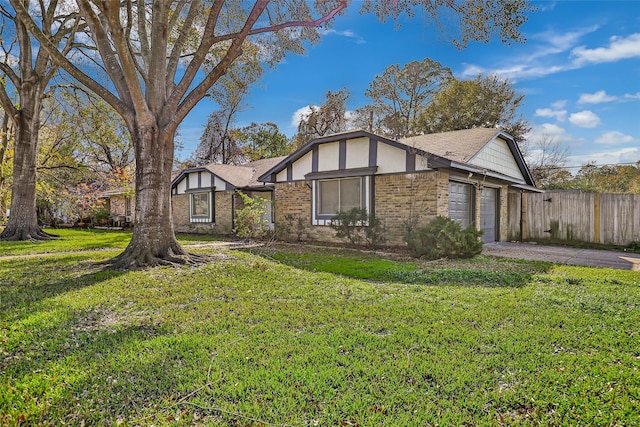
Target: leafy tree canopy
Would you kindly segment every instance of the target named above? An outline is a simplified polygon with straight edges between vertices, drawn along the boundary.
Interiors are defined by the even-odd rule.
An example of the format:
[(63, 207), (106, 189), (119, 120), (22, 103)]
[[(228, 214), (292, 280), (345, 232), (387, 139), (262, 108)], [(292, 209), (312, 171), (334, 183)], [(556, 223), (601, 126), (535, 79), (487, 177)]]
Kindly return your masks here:
[(529, 124), (517, 112), (522, 105), (525, 96), (516, 92), (509, 81), (502, 79), (495, 75), (485, 76), (480, 75), (472, 80), (461, 80), (451, 79), (443, 89), (436, 93), (432, 101), (420, 116), (418, 127), (422, 133), (432, 133), (474, 128), (478, 127), (499, 128), (513, 136), (517, 142), (524, 141), (526, 133), (530, 130)]

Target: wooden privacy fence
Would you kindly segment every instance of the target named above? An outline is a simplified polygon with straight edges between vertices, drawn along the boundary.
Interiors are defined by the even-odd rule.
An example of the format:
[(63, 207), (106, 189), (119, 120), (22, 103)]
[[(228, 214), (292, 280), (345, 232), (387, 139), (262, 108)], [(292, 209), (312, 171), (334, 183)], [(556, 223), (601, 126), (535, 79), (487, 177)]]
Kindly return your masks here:
[(626, 246), (633, 242), (640, 242), (640, 194), (604, 194), (557, 191), (549, 191), (544, 193), (509, 193), (508, 198), (509, 219), (508, 230), (509, 240), (553, 240), (621, 245)]

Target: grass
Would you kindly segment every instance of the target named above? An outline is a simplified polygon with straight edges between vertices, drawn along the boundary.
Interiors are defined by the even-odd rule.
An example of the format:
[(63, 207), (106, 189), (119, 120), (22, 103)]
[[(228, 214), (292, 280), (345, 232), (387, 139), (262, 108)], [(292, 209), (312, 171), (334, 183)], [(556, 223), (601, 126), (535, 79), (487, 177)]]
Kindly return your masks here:
[[(544, 262), (525, 262), (480, 256), (476, 258), (452, 262), (444, 260), (420, 262), (404, 257), (382, 257), (377, 253), (332, 248), (330, 255), (325, 248), (294, 247), (275, 247), (260, 252), (263, 256), (294, 267), (314, 272), (326, 272), (363, 280), (384, 282), (414, 283), (439, 285), (464, 283), (469, 286), (522, 286), (530, 280), (533, 274), (543, 271), (551, 264)], [(397, 263), (394, 258), (403, 261)]]
[(330, 255), (310, 249), (278, 246), (258, 253), (230, 251), (218, 261), (200, 268), (161, 268), (129, 273), (99, 270), (95, 263), (113, 256), (118, 250), (0, 259), (0, 425), (176, 425), (245, 426), (278, 425), (307, 426), (544, 425), (640, 425), (640, 273), (481, 257), (473, 260), (424, 263), (349, 251), (333, 251)]
[[(23, 255), (66, 252), (95, 250), (112, 249), (125, 249), (131, 239), (131, 232), (95, 229), (46, 229), (46, 231), (59, 237), (50, 241), (14, 242), (0, 241), (0, 256), (9, 255)], [(220, 240), (220, 238), (209, 236), (197, 235), (177, 234), (178, 241), (182, 244), (192, 244), (203, 243)]]

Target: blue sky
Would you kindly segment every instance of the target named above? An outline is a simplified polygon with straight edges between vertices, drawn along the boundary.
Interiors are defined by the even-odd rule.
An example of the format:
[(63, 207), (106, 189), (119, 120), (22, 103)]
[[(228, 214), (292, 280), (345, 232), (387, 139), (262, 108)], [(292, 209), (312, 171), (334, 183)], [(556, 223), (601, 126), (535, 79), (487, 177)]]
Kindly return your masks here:
[[(357, 0), (351, 5), (347, 16), (338, 17), (332, 29), (325, 32), (320, 43), (310, 47), (304, 56), (289, 55), (276, 69), (269, 70), (247, 99), (247, 109), (238, 116), (237, 127), (256, 122), (274, 122), (287, 137), (295, 134), (295, 113), (308, 105), (321, 103), (327, 90), (336, 91), (346, 86), (352, 95), (348, 107), (354, 109), (369, 102), (364, 93), (372, 80), (392, 63), (401, 65), (428, 57), (452, 69), (457, 78), (473, 78), (479, 73), (496, 73), (509, 79), (517, 91), (525, 95), (525, 104), (520, 113), (532, 124), (531, 143), (544, 136), (554, 139), (570, 150), (567, 166), (579, 166), (591, 161), (601, 164), (633, 163), (640, 160), (640, 1), (537, 1), (538, 11), (532, 14), (522, 29), (527, 40), (525, 44), (475, 43), (459, 51), (425, 19), (420, 17), (404, 21), (398, 31), (392, 23), (380, 24), (373, 16), (357, 14)], [(185, 147), (177, 155), (184, 160), (194, 150), (204, 129), (209, 112), (216, 108), (214, 103), (204, 100), (190, 114), (180, 128), (180, 139)]]

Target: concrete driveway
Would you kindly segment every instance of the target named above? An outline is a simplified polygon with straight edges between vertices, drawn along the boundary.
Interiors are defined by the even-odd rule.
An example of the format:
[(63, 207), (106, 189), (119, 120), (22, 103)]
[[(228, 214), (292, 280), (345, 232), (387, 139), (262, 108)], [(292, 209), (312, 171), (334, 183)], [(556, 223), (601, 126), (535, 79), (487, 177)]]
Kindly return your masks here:
[(547, 261), (557, 263), (575, 265), (598, 267), (605, 267), (617, 269), (637, 271), (640, 272), (640, 254), (626, 252), (576, 248), (557, 246), (549, 246), (530, 243), (508, 242), (496, 242), (484, 244), (482, 254), (504, 257)]

